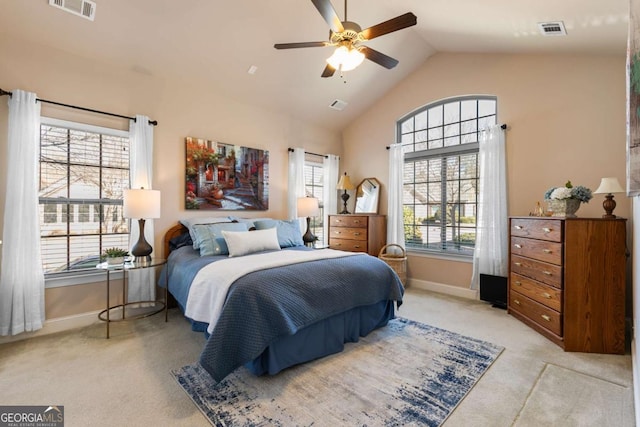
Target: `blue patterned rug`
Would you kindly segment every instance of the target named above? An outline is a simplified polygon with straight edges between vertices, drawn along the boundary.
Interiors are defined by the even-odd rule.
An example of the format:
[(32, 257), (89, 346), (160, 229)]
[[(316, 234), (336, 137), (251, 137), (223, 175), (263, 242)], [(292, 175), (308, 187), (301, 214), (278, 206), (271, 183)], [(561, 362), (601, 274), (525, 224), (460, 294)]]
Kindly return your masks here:
[(501, 353), (504, 348), (489, 343), (398, 317), (384, 327), (373, 332), (356, 343), (346, 345), (343, 352), (285, 370), (274, 376), (255, 377), (244, 368), (239, 368), (217, 385), (198, 363), (172, 371), (175, 378), (210, 422), (217, 426), (262, 426), (368, 426), (441, 425)]

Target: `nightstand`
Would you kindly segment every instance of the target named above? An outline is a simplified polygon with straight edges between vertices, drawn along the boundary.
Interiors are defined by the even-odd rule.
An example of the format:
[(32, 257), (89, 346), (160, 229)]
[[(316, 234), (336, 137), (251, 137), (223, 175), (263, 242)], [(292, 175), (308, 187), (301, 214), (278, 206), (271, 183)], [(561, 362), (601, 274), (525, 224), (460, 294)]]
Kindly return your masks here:
[[(110, 335), (110, 323), (119, 321), (139, 319), (153, 315), (165, 310), (165, 323), (168, 319), (166, 311), (168, 294), (167, 293), (168, 286), (164, 288), (164, 300), (127, 302), (127, 275), (129, 271), (150, 268), (155, 268), (167, 264), (167, 259), (151, 258), (150, 260), (126, 262), (123, 264), (113, 265), (109, 265), (105, 262), (97, 265), (96, 268), (105, 271), (107, 276), (106, 286), (107, 290), (106, 295), (106, 309), (102, 311), (98, 314), (99, 319), (106, 322), (106, 338), (109, 339)], [(110, 296), (111, 274), (117, 272), (122, 273), (122, 281), (123, 285), (122, 298), (122, 303), (110, 306)], [(154, 304), (149, 310), (139, 309), (143, 311), (130, 316), (126, 316), (126, 307), (138, 304)], [(111, 310), (121, 308), (122, 312), (122, 316), (115, 319), (111, 318)]]

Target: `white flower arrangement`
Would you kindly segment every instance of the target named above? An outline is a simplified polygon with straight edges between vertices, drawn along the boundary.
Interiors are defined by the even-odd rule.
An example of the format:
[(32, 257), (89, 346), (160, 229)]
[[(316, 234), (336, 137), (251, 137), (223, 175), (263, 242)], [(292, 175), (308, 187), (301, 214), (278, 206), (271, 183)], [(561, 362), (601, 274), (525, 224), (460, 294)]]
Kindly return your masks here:
[(578, 200), (583, 203), (587, 203), (591, 200), (592, 196), (592, 191), (588, 188), (579, 185), (574, 187), (569, 180), (563, 187), (555, 187), (551, 188), (545, 193), (544, 198), (546, 200), (559, 200), (574, 199)]

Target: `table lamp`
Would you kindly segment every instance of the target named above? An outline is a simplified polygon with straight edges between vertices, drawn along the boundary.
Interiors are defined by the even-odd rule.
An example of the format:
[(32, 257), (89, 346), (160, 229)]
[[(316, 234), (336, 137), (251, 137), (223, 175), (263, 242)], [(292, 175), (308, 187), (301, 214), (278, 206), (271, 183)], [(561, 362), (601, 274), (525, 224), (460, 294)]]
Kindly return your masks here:
[(319, 213), (319, 206), (318, 199), (313, 197), (301, 197), (297, 199), (297, 211), (298, 217), (306, 217), (307, 227), (305, 234), (302, 237), (304, 242), (306, 246), (312, 246), (317, 239), (317, 237), (311, 232), (310, 227), (310, 221), (311, 217), (316, 217)]
[(617, 178), (613, 177), (606, 177), (601, 179), (601, 182), (599, 186), (595, 191), (594, 194), (606, 194), (605, 199), (603, 202), (603, 207), (606, 213), (601, 217), (607, 219), (614, 219), (617, 217), (612, 213), (616, 206), (616, 202), (612, 199), (614, 198), (613, 193), (623, 193), (625, 190), (621, 186)]
[(150, 255), (153, 250), (151, 245), (146, 241), (144, 233), (145, 219), (160, 218), (160, 202), (161, 200), (160, 191), (141, 188), (142, 189), (125, 189), (123, 201), (123, 214), (124, 218), (139, 219), (139, 236), (138, 240), (131, 250), (131, 254), (136, 258), (136, 261), (149, 260), (151, 259)]
[(341, 197), (343, 201), (343, 211), (340, 212), (340, 214), (349, 214), (347, 207), (347, 201), (350, 197), (347, 192), (347, 190), (353, 190), (355, 187), (351, 182), (349, 177), (346, 172), (341, 176), (336, 188), (339, 190), (345, 190)]

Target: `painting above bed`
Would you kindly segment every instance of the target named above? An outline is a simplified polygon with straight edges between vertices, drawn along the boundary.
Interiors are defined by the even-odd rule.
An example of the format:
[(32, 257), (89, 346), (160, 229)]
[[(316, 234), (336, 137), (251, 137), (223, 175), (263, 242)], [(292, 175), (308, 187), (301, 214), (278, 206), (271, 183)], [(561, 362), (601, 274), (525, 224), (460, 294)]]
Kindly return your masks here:
[(268, 210), (268, 151), (186, 136), (186, 170), (185, 209), (214, 210)]

